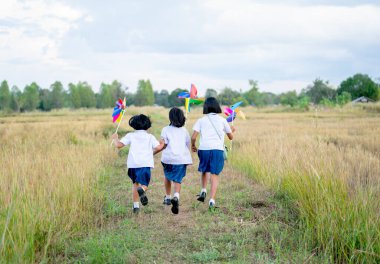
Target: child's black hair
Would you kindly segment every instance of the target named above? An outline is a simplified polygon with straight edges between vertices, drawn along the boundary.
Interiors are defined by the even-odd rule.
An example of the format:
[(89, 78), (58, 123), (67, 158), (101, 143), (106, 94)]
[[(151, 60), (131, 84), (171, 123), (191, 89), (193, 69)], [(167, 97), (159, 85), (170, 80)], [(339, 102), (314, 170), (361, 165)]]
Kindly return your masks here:
[(130, 118), (129, 123), (130, 126), (136, 130), (148, 130), (151, 126), (151, 122), (149, 117), (143, 114), (139, 114), (141, 115), (136, 115)]
[(169, 115), (170, 125), (176, 127), (183, 127), (185, 123), (186, 119), (182, 110), (176, 107), (174, 107), (169, 111)]
[(221, 113), (222, 111), (219, 103), (216, 98), (212, 97), (208, 97), (205, 102), (203, 108), (203, 114), (216, 113)]

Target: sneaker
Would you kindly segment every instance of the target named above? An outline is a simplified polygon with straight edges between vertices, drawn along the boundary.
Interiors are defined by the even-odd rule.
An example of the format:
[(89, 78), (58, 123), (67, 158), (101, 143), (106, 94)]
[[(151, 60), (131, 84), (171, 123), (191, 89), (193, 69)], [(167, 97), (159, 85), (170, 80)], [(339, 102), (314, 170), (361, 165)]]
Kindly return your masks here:
[(141, 202), (143, 206), (147, 205), (148, 203), (148, 197), (147, 197), (145, 192), (143, 188), (142, 187), (138, 187), (137, 191), (139, 195), (140, 199)]
[(220, 207), (215, 206), (215, 203), (209, 203), (209, 211), (213, 212), (217, 211), (215, 210), (219, 208)]
[(140, 208), (136, 207), (133, 208), (133, 213), (135, 214), (139, 213)]
[(170, 198), (166, 198), (166, 196), (164, 196), (163, 204), (166, 205), (171, 205), (171, 199)]
[(204, 202), (207, 194), (205, 193), (207, 192), (202, 192), (198, 195), (196, 196), (198, 196), (197, 200), (201, 202)]
[(179, 201), (177, 197), (173, 197), (173, 199), (171, 199), (171, 202), (172, 206), (171, 210), (173, 214), (178, 214), (179, 212)]

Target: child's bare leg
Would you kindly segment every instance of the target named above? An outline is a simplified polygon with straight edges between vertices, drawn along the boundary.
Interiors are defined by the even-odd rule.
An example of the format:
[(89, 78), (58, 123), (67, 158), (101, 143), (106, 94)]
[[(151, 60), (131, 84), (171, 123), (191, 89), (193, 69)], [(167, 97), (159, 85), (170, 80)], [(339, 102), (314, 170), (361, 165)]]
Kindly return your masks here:
[(207, 183), (207, 174), (209, 173), (202, 173), (201, 179), (202, 189), (206, 189)]
[(133, 202), (139, 202), (139, 196), (137, 190), (137, 189), (139, 186), (139, 184), (138, 183), (134, 183), (132, 187), (133, 195)]
[(165, 176), (164, 178), (164, 182), (166, 194), (168, 196), (172, 195), (171, 194), (171, 181), (169, 181)]
[(142, 190), (147, 191), (148, 189), (148, 187), (144, 185), (139, 185), (144, 189)]
[(174, 186), (174, 192), (176, 193), (180, 193), (181, 188), (181, 184), (180, 183), (176, 183), (175, 181)]
[(214, 174), (211, 174), (211, 192), (210, 190), (211, 199), (215, 200), (215, 197), (219, 181), (219, 176)]

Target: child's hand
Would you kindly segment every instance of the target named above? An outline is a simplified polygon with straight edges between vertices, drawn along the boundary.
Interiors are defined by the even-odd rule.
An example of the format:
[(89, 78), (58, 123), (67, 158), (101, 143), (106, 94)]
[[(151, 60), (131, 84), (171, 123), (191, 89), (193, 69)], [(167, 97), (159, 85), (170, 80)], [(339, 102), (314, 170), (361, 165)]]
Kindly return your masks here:
[(198, 149), (197, 148), (195, 145), (191, 145), (193, 146), (191, 147), (193, 152), (197, 152)]
[(231, 130), (233, 134), (236, 130), (237, 129), (233, 126), (231, 126)]
[(111, 138), (114, 140), (118, 140), (118, 135), (119, 134), (115, 133), (113, 134), (112, 134)]

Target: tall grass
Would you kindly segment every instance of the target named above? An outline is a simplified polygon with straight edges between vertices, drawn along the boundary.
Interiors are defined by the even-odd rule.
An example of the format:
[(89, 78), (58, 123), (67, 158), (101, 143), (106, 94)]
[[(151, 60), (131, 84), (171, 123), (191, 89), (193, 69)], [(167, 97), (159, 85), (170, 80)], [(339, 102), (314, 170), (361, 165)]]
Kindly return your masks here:
[(1, 166), (0, 175), (0, 263), (27, 263), (47, 261), (50, 248), (70, 236), (83, 232), (101, 221), (102, 198), (96, 192), (98, 171), (110, 161), (115, 153), (110, 150), (108, 141), (105, 141), (100, 132), (102, 128), (102, 122), (96, 119), (77, 115), (63, 117), (48, 115), (27, 115), (4, 118), (0, 125), (0, 162)]
[(301, 228), (305, 230), (305, 240), (314, 247), (309, 249), (315, 254), (325, 254), (332, 262), (347, 263), (374, 263), (380, 260), (380, 116), (365, 117), (362, 113), (351, 112), (350, 114), (335, 111), (315, 114), (272, 114), (254, 113), (248, 111), (248, 121), (237, 121), (238, 133), (231, 162), (237, 168), (246, 172), (258, 181), (274, 188), (277, 192), (289, 198), (298, 210)]

